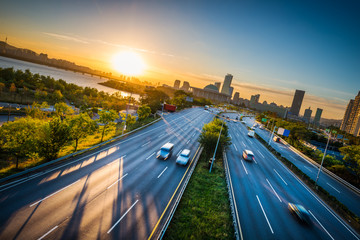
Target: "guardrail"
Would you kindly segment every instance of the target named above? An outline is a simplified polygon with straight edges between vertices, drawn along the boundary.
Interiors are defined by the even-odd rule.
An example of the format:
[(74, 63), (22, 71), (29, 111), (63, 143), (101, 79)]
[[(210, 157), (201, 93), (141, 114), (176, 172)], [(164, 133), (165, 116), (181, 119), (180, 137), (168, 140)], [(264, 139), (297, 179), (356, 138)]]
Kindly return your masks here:
[(31, 172), (50, 165), (53, 164), (57, 163), (61, 161), (86, 152), (108, 144), (115, 141), (120, 138), (135, 132), (157, 122), (161, 120), (163, 118), (159, 118), (143, 126), (126, 133), (113, 138), (101, 143), (95, 145), (86, 149), (81, 150), (67, 155), (51, 161), (32, 168), (26, 169), (26, 170), (9, 176), (4, 178), (0, 179), (0, 183), (4, 182), (11, 179), (18, 177)]
[(176, 200), (172, 208), (168, 217), (165, 222), (163, 227), (159, 234), (158, 239), (162, 239), (171, 221), (179, 203), (185, 190), (188, 183), (197, 164), (199, 158), (203, 150), (203, 146), (199, 146), (200, 151), (197, 151), (197, 154), (194, 159), (194, 163), (190, 170), (189, 174), (188, 174)]

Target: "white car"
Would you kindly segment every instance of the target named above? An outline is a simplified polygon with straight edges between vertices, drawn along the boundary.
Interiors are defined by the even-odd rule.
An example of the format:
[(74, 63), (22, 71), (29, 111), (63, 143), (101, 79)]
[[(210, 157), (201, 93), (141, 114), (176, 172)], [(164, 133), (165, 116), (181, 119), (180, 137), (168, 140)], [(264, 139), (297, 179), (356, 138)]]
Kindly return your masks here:
[(180, 154), (176, 160), (176, 163), (181, 165), (185, 165), (183, 166), (187, 165), (188, 162), (190, 157), (190, 150), (188, 149), (184, 149)]
[(250, 130), (248, 133), (249, 138), (250, 137), (254, 137), (255, 133), (253, 130)]

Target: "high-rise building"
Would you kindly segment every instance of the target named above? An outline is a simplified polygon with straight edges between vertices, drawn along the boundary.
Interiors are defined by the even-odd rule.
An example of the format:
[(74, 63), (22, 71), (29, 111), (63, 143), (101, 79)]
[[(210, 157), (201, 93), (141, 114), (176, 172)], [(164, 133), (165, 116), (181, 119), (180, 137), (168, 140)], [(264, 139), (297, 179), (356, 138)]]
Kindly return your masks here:
[(183, 83), (183, 87), (182, 85), (181, 90), (188, 91), (189, 91), (190, 86), (189, 82), (185, 81)]
[(230, 87), (233, 77), (231, 74), (227, 74), (225, 77), (221, 92), (221, 93), (230, 95)]
[(311, 118), (312, 110), (311, 111), (310, 106), (307, 110), (306, 108), (304, 114), (304, 119), (306, 123), (309, 123)]
[[(351, 110), (349, 110), (349, 114), (348, 112), (348, 108), (346, 111), (343, 121), (343, 122), (347, 122), (345, 124), (341, 126), (347, 133), (352, 134), (355, 136), (359, 136), (360, 134), (360, 90), (354, 100), (350, 100), (348, 107), (349, 109), (351, 106)], [(347, 114), (348, 113), (348, 117), (346, 116)], [(347, 117), (347, 121), (345, 121), (344, 120), (346, 120)]]
[(233, 101), (237, 101), (236, 102), (239, 100), (240, 96), (239, 92), (235, 92), (233, 99)]
[(221, 82), (215, 82), (215, 85), (218, 89), (220, 93)]
[(230, 98), (232, 96), (234, 88), (232, 87), (229, 88), (229, 92)]
[(290, 113), (293, 115), (298, 116), (299, 114), (302, 103), (304, 97), (305, 91), (301, 90), (296, 90), (295, 93), (292, 104), (290, 109)]
[(251, 104), (255, 104), (259, 103), (260, 94), (255, 94), (257, 95), (252, 95), (250, 99), (250, 104), (253, 105)]
[(354, 99), (351, 99), (348, 104), (342, 121), (340, 128), (343, 131), (345, 131), (350, 115), (352, 108), (354, 104)]
[(320, 121), (323, 109), (317, 108), (314, 119), (313, 123), (317, 126), (320, 124)]
[(181, 81), (179, 80), (175, 80), (174, 84), (174, 88), (179, 89), (180, 87)]

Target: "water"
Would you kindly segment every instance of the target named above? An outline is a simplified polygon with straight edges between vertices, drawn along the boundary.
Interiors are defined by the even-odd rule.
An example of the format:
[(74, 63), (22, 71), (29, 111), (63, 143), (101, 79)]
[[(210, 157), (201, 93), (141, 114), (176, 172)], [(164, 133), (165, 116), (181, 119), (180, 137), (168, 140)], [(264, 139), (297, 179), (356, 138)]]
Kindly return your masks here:
[[(23, 61), (4, 57), (0, 56), (0, 68), (9, 68), (13, 67), (16, 70), (20, 70), (24, 71), (28, 68), (33, 74), (37, 73), (41, 75), (53, 77), (55, 80), (62, 79), (68, 83), (72, 83), (82, 87), (87, 87), (96, 88), (97, 90), (106, 92), (112, 94), (116, 92), (120, 92), (122, 96), (126, 97), (130, 95), (130, 93), (121, 91), (98, 84), (99, 83), (107, 81), (107, 79), (80, 73), (65, 70), (38, 64)], [(140, 95), (136, 94), (132, 94), (132, 97), (139, 101)]]

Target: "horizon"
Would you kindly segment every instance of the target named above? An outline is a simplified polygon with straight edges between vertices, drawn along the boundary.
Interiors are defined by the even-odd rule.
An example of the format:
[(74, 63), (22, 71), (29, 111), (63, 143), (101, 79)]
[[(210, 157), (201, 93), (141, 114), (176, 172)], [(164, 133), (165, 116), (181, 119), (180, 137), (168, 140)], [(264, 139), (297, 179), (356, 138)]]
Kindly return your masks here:
[[(190, 82), (191, 86), (202, 88), (217, 81), (223, 82), (225, 76), (228, 72), (234, 76), (232, 84), (234, 92), (239, 92), (241, 98), (250, 99), (251, 95), (260, 94), (260, 101), (274, 102), (278, 105), (290, 106), (296, 89), (306, 91), (300, 112), (301, 116), (308, 107), (323, 109), (323, 118), (334, 119), (342, 119), (348, 102), (355, 97), (360, 88), (359, 80), (360, 44), (360, 31), (356, 24), (360, 19), (356, 12), (360, 3), (348, 1), (344, 4), (333, 2), (324, 6), (318, 3), (306, 2), (280, 2), (277, 6), (264, 2), (260, 4), (240, 2), (233, 2), (219, 5), (212, 2), (186, 2), (182, 4), (170, 1), (159, 3), (142, 1), (121, 3), (110, 1), (104, 2), (94, 2), (86, 4), (81, 1), (75, 2), (50, 3), (45, 1), (23, 2), (6, 2), (0, 12), (0, 19), (4, 26), (0, 35), (0, 40), (7, 39), (7, 43), (14, 46), (48, 54), (50, 58), (58, 58), (68, 60), (97, 70), (110, 71), (115, 75), (119, 75), (112, 66), (111, 59), (115, 54), (125, 50), (132, 50), (142, 57), (147, 66), (142, 75), (137, 76), (141, 81), (161, 82), (172, 86), (176, 79)], [(35, 11), (41, 4), (43, 11), (39, 12)]]

